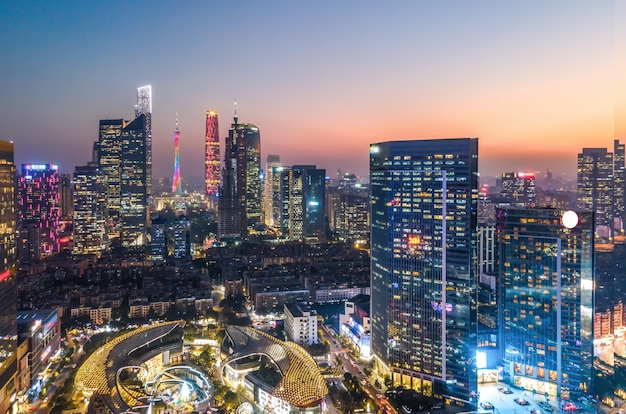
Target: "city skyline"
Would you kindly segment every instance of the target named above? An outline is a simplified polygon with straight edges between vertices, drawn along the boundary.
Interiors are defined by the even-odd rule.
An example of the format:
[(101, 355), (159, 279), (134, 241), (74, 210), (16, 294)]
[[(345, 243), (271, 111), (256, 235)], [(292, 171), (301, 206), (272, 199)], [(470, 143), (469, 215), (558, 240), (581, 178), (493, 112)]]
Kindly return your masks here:
[[(626, 7), (620, 4), (554, 1), (518, 4), (454, 3), (377, 4), (373, 3), (258, 4), (251, 2), (233, 4), (114, 2), (98, 4), (3, 3), (0, 7), (0, 32), (7, 41), (1, 42), (0, 49), (8, 57), (3, 66), (4, 80), (0, 116), (0, 138), (15, 141), (16, 163), (58, 163), (62, 173), (70, 173), (89, 158), (100, 119), (130, 119), (137, 86), (153, 85), (153, 129), (154, 178), (172, 176), (171, 119), (177, 111), (186, 137), (180, 151), (182, 177), (202, 177), (206, 110), (214, 108), (222, 114), (223, 132), (234, 114), (233, 101), (238, 100), (240, 121), (257, 125), (264, 133), (262, 160), (269, 154), (279, 154), (285, 164), (316, 164), (332, 177), (337, 169), (367, 177), (369, 143), (373, 142), (474, 135), (481, 139), (479, 171), (490, 176), (513, 170), (553, 170), (574, 177), (577, 153), (584, 147), (608, 147), (613, 139), (626, 137), (626, 55), (626, 29), (617, 24), (626, 14)], [(231, 29), (232, 16), (238, 16), (237, 30)], [(137, 52), (123, 58), (130, 49)]]

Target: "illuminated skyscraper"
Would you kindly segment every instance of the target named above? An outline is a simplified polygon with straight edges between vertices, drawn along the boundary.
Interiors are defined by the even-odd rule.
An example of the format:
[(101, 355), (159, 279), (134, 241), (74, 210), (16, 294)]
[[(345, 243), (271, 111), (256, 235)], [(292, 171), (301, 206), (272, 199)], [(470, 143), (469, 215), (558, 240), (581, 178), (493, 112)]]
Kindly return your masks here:
[(612, 236), (613, 220), (613, 153), (608, 152), (606, 148), (583, 148), (583, 152), (578, 154), (577, 205), (579, 209), (591, 211), (595, 212), (596, 232), (596, 236), (605, 240)]
[(476, 291), (478, 279), (477, 258), (478, 139), (474, 138), (398, 141), (370, 145), (371, 222), (371, 345), (376, 364), (384, 373), (389, 373), (394, 383), (470, 408), (476, 406), (477, 386), (476, 358), (477, 342), (477, 312)]
[(146, 173), (146, 192), (148, 195), (152, 195), (152, 133), (151, 126), (152, 104), (152, 92), (151, 85), (150, 85), (137, 88), (137, 104), (135, 108), (135, 117), (137, 118), (141, 115), (145, 115), (146, 132), (145, 145), (145, 151), (146, 165), (145, 169)]
[(122, 119), (114, 119), (112, 120), (101, 120), (99, 126), (98, 158), (99, 170), (105, 176), (107, 214), (109, 222), (107, 232), (110, 239), (119, 238), (121, 225), (120, 211), (121, 201), (121, 153), (122, 143), (121, 134), (123, 129), (127, 126), (129, 122)]
[(174, 144), (175, 154), (174, 171), (172, 183), (172, 193), (179, 195), (182, 195), (182, 190), (180, 172), (179, 151), (180, 137), (180, 133), (178, 123), (178, 119), (176, 119), (176, 127), (174, 133)]
[(263, 205), (260, 160), (260, 138), (259, 129), (251, 124), (239, 124), (236, 111), (234, 120), (226, 140), (225, 157), (224, 167), (222, 171), (222, 187), (220, 192), (218, 214), (218, 231), (220, 238), (246, 238), (249, 234), (253, 233), (258, 225), (262, 224), (262, 211)]
[(205, 152), (205, 192), (208, 200), (214, 199), (218, 194), (220, 182), (220, 152), (219, 139), (218, 116), (218, 112), (215, 110), (210, 110), (206, 112)]
[(17, 295), (16, 286), (16, 245), (15, 174), (13, 142), (0, 141), (0, 230), (0, 291), (0, 391), (0, 413), (11, 413), (16, 412), (16, 375), (17, 371), (16, 352), (17, 347), (16, 302)]
[(626, 146), (617, 140), (614, 140), (614, 156), (613, 175), (614, 183), (613, 187), (614, 191), (613, 198), (613, 226), (615, 230), (623, 234), (624, 226), (624, 221), (626, 213), (626, 167), (625, 163), (626, 159)]
[(265, 223), (269, 228), (279, 227), (280, 223), (280, 213), (281, 209), (280, 192), (280, 173), (282, 169), (279, 155), (274, 155), (270, 154), (267, 158), (265, 173), (264, 194), (264, 207)]
[(532, 172), (510, 172), (502, 174), (502, 187), (501, 194), (508, 204), (518, 206), (534, 206), (536, 202), (535, 179), (535, 174)]
[(555, 209), (531, 209), (510, 207), (498, 209), (496, 215), (499, 246), (501, 285), (500, 335), (504, 344), (503, 355), (504, 372), (509, 374), (515, 387), (570, 400), (592, 391), (593, 371), (593, 356), (594, 270), (594, 238), (593, 213), (566, 211)]
[(99, 255), (107, 248), (107, 215), (105, 178), (96, 166), (77, 166), (73, 178), (74, 189), (73, 194), (73, 228), (74, 254), (94, 254)]
[(149, 117), (141, 113), (136, 119), (122, 129), (121, 133), (120, 182), (120, 193), (121, 197), (120, 208), (121, 229), (120, 234), (120, 240), (123, 246), (141, 246), (147, 244), (148, 210), (148, 166), (147, 155), (148, 123)]
[(58, 233), (60, 213), (59, 200), (59, 179), (58, 166), (51, 164), (22, 164), (22, 174), (19, 180), (18, 190), (19, 238), (19, 259), (21, 263), (30, 263), (59, 252), (59, 244)]

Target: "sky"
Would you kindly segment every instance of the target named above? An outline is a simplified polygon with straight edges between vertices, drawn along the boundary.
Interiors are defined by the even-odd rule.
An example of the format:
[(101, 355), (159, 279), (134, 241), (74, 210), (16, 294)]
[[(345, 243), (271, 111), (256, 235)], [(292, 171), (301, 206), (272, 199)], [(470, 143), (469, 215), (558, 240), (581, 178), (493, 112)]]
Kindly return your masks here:
[(61, 2), (0, 0), (0, 139), (15, 141), (16, 163), (56, 163), (65, 174), (90, 160), (100, 119), (132, 118), (137, 86), (153, 85), (153, 176), (171, 178), (174, 164), (173, 133), (177, 112), (181, 131), (180, 161), (182, 177), (203, 177), (205, 112), (209, 109), (218, 109), (222, 144), (232, 120), (236, 100), (240, 122), (252, 123), (260, 128), (263, 165), (268, 154), (279, 154), (284, 165), (315, 164), (334, 177), (338, 169), (368, 177), (368, 144), (382, 141), (454, 137), (479, 137), (479, 171), (485, 175), (498, 175), (505, 171), (552, 169), (557, 174), (576, 175), (576, 155), (584, 147), (612, 147), (614, 138), (626, 139), (626, 27), (626, 6), (618, 1), (534, 0), (521, 2), (475, 1), (269, 1), (65, 1)]

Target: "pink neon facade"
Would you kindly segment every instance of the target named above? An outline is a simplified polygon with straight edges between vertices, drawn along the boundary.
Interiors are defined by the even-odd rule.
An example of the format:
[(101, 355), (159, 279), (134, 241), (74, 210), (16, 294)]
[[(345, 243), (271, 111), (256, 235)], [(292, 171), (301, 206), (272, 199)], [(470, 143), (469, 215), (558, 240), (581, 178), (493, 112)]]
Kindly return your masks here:
[(219, 141), (218, 118), (218, 112), (215, 110), (209, 110), (206, 114), (205, 154), (205, 188), (207, 198), (215, 197), (218, 193), (220, 181), (220, 154)]
[(180, 131), (178, 125), (178, 119), (176, 122), (176, 128), (174, 132), (174, 140), (175, 158), (174, 171), (172, 185), (172, 193), (180, 195), (182, 194), (182, 190), (180, 172), (179, 153), (180, 135)]

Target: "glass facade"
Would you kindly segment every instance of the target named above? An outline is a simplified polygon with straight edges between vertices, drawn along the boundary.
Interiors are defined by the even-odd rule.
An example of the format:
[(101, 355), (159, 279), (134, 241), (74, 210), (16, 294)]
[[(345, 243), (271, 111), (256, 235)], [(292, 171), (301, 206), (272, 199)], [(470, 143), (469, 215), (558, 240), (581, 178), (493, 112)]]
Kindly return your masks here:
[(207, 198), (209, 198), (217, 196), (220, 182), (220, 155), (218, 117), (218, 112), (215, 110), (208, 110), (206, 114), (205, 143), (205, 190)]
[(74, 243), (73, 254), (93, 254), (100, 255), (107, 246), (107, 221), (106, 190), (104, 177), (96, 166), (80, 166), (75, 168), (74, 177), (73, 203), (74, 207), (73, 218), (73, 239)]
[(564, 226), (562, 218), (566, 211), (551, 209), (502, 208), (497, 210), (497, 229), (500, 242), (499, 250), (502, 297), (500, 327), (504, 345), (503, 358), (505, 372), (516, 386), (561, 398), (588, 392), (592, 384), (594, 285), (593, 254), (594, 241), (593, 214), (589, 212), (579, 212), (577, 222)]
[(17, 369), (16, 356), (17, 340), (16, 311), (16, 217), (15, 200), (16, 192), (15, 186), (16, 174), (14, 162), (13, 142), (0, 141), (0, 413), (11, 412), (10, 408), (14, 403), (14, 395), (16, 391), (15, 378)]
[(607, 152), (607, 148), (584, 148), (582, 153), (578, 154), (577, 169), (577, 207), (582, 210), (591, 211), (595, 211), (595, 219), (597, 236), (603, 239), (607, 239), (612, 236), (613, 220), (613, 191), (614, 187), (613, 176), (613, 153)]
[(371, 229), (372, 352), (391, 371), (394, 383), (410, 387), (421, 393), (442, 398), (449, 404), (476, 406), (477, 378), (475, 359), (477, 337), (476, 288), (478, 278), (476, 257), (478, 180), (477, 160), (478, 142), (476, 138), (398, 141), (370, 145)]

